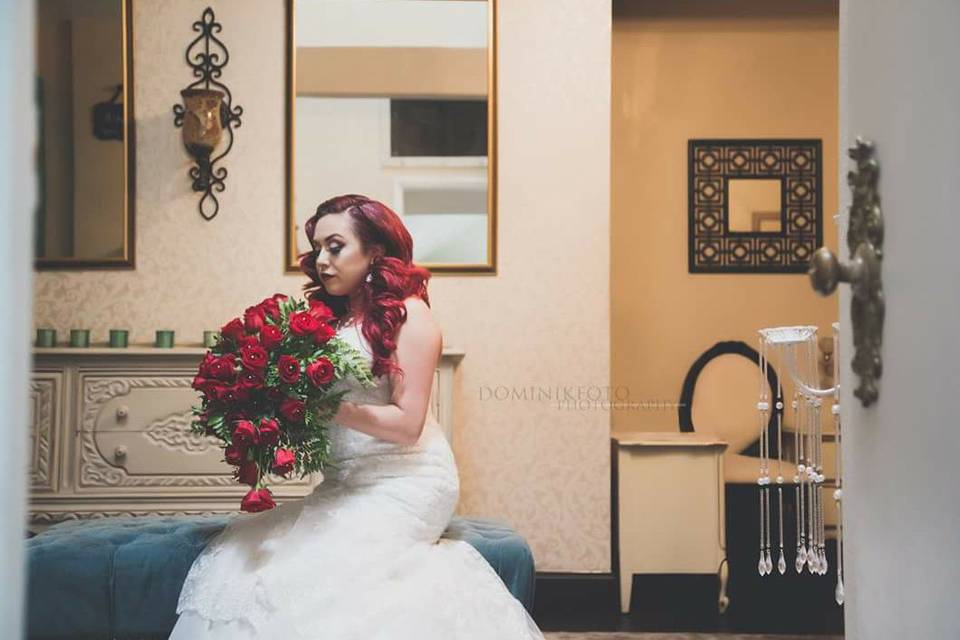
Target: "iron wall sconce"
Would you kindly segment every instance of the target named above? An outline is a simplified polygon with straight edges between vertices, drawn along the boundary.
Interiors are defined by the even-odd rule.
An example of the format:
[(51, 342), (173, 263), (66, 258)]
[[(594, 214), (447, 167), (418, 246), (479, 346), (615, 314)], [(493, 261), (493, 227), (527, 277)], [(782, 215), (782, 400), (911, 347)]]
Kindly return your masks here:
[(123, 94), (123, 84), (118, 84), (113, 89), (112, 97), (108, 101), (96, 103), (92, 109), (92, 120), (93, 134), (96, 139), (105, 141), (109, 140), (124, 141), (124, 106), (122, 101), (118, 101)]
[[(197, 207), (206, 221), (215, 217), (219, 209), (219, 202), (215, 194), (225, 191), (226, 167), (216, 165), (229, 153), (233, 145), (233, 130), (241, 125), (242, 106), (233, 106), (230, 89), (219, 80), (229, 60), (229, 54), (224, 43), (212, 34), (222, 31), (222, 25), (216, 21), (213, 10), (209, 7), (204, 10), (201, 20), (193, 23), (193, 30), (201, 33), (187, 47), (186, 60), (197, 80), (180, 92), (184, 103), (173, 106), (175, 127), (182, 127), (183, 146), (198, 163), (189, 170), (193, 191), (204, 192)], [(226, 149), (216, 155), (216, 150), (224, 135), (227, 139)]]

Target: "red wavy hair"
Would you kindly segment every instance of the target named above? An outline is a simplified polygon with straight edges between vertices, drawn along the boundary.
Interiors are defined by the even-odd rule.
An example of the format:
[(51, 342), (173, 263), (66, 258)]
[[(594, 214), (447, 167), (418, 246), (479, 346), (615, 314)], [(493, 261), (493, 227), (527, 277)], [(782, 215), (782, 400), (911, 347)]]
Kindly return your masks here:
[[(371, 263), (371, 282), (362, 282), (362, 309), (355, 310), (358, 322), (362, 322), (362, 332), (373, 352), (372, 372), (377, 377), (394, 371), (402, 375), (402, 369), (391, 358), (396, 349), (396, 338), (406, 318), (405, 298), (416, 295), (429, 306), (427, 283), (431, 276), (428, 270), (412, 263), (413, 241), (402, 221), (392, 209), (380, 202), (361, 195), (348, 194), (330, 198), (319, 205), (314, 215), (306, 221), (304, 229), (312, 247), (316, 222), (326, 214), (347, 213), (353, 230), (366, 251), (376, 247), (383, 249), (383, 255), (375, 257)], [(298, 255), (300, 268), (311, 280), (303, 286), (307, 298), (323, 302), (330, 307), (339, 323), (347, 313), (348, 296), (332, 296), (323, 288), (316, 269), (317, 249)]]

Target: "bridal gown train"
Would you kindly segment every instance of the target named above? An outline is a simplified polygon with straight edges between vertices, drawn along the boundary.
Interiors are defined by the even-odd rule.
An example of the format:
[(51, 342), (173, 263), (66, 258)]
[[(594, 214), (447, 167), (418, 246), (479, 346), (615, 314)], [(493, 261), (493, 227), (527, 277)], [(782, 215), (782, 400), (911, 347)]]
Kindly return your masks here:
[[(441, 538), (452, 517), (459, 498), (459, 478), (454, 456), (438, 422), (430, 415), (415, 445), (398, 445), (334, 423), (330, 429), (332, 459), (339, 467), (328, 467), (322, 483), (302, 501), (285, 502), (270, 510), (254, 514), (239, 513), (205, 548), (190, 567), (177, 604), (178, 619), (169, 639), (179, 640), (275, 638), (317, 640), (524, 640), (544, 638), (534, 621), (481, 554), (468, 542)], [(390, 396), (389, 379), (381, 375), (376, 388), (364, 388), (354, 379), (339, 382), (348, 389), (345, 399), (366, 404), (388, 404)], [(340, 330), (338, 335), (361, 350), (371, 362), (369, 346), (354, 324)]]

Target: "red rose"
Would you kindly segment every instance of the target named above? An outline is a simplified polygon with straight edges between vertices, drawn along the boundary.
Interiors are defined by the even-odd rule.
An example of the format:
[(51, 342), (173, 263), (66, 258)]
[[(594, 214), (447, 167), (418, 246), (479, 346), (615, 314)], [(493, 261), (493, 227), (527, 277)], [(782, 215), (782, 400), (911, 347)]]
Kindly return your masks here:
[(335, 316), (332, 311), (324, 302), (311, 299), (309, 301), (309, 313), (320, 322), (327, 322)]
[(295, 455), (293, 451), (281, 448), (276, 450), (274, 454), (274, 458), (272, 466), (272, 471), (279, 475), (284, 476), (294, 469), (295, 461)]
[(259, 345), (246, 345), (241, 348), (241, 359), (243, 363), (247, 368), (258, 371), (266, 367), (268, 359), (268, 355), (265, 349)]
[(243, 447), (231, 444), (225, 448), (225, 462), (234, 466), (238, 466), (242, 464), (246, 457), (246, 451)]
[(254, 424), (248, 420), (238, 420), (235, 425), (232, 435), (232, 443), (237, 446), (244, 445), (255, 445), (259, 444), (259, 438), (258, 433)]
[(206, 392), (206, 390), (209, 384), (210, 380), (204, 377), (198, 373), (194, 378), (191, 384), (192, 388), (198, 391)]
[(277, 326), (267, 324), (260, 330), (260, 340), (264, 348), (271, 350), (275, 348), (281, 344), (283, 335), (281, 330)]
[(262, 387), (264, 382), (264, 378), (262, 372), (243, 369), (239, 376), (238, 386), (247, 389), (258, 389)]
[(209, 369), (209, 365), (217, 358), (211, 351), (207, 351), (204, 356), (198, 368), (198, 376), (209, 377), (212, 376)]
[(298, 312), (290, 315), (290, 331), (296, 335), (301, 336), (307, 336), (316, 332), (320, 324), (318, 320), (308, 312)]
[(260, 489), (251, 489), (244, 497), (241, 502), (241, 510), (253, 513), (273, 509), (276, 505), (268, 488), (262, 488)]
[(250, 398), (250, 389), (239, 385), (223, 386), (218, 390), (218, 395), (217, 399), (229, 405), (246, 403)]
[(267, 399), (274, 403), (280, 402), (285, 396), (285, 392), (281, 389), (277, 387), (268, 387), (266, 393)]
[(238, 348), (241, 348), (245, 346), (261, 346), (258, 337), (255, 335), (245, 335), (238, 340), (237, 343)]
[(319, 387), (331, 381), (334, 375), (334, 367), (331, 361), (325, 357), (321, 357), (309, 364), (306, 369), (306, 373), (311, 382), (315, 387)]
[(278, 443), (280, 435), (280, 429), (276, 420), (268, 418), (262, 418), (259, 424), (260, 443), (266, 446), (271, 446)]
[(203, 391), (207, 396), (208, 398), (219, 401), (223, 401), (227, 391), (230, 389), (230, 386), (214, 380), (206, 380), (204, 383)]
[(234, 341), (239, 340), (245, 333), (245, 329), (242, 321), (238, 318), (235, 318), (221, 328), (220, 332), (221, 336), (228, 338)]
[(209, 376), (215, 379), (226, 382), (231, 382), (235, 379), (236, 371), (236, 362), (235, 355), (231, 353), (218, 357), (213, 358), (207, 366)]
[(320, 324), (318, 329), (314, 334), (314, 340), (315, 344), (320, 345), (324, 344), (336, 335), (336, 330), (327, 323), (324, 322)]
[(298, 359), (289, 355), (282, 355), (278, 358), (277, 365), (279, 375), (282, 381), (288, 384), (295, 384), (300, 377), (301, 367)]
[(275, 322), (279, 322), (281, 316), (280, 312), (279, 301), (274, 297), (270, 297), (265, 299), (258, 305), (261, 310)]
[(283, 418), (293, 423), (300, 423), (304, 420), (305, 407), (304, 403), (299, 399), (288, 397), (280, 403), (280, 412)]
[(236, 471), (236, 477), (240, 483), (255, 486), (259, 478), (259, 469), (257, 463), (251, 459), (243, 462)]
[(263, 326), (265, 322), (265, 312), (260, 306), (251, 306), (246, 309), (244, 313), (244, 327), (247, 333), (257, 333)]

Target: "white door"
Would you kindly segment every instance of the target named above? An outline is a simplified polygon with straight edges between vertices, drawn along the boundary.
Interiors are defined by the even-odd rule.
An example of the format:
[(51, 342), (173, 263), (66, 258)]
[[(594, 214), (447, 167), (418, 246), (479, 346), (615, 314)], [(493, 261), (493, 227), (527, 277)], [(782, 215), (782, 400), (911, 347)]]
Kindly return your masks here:
[[(960, 159), (960, 8), (958, 0), (840, 0), (840, 148), (847, 149), (858, 134), (875, 142), (880, 169), (879, 190), (885, 222), (883, 281), (887, 301), (882, 353), (883, 369), (878, 402), (865, 409), (852, 394), (856, 381), (850, 366), (852, 349), (849, 287), (841, 285), (840, 318), (844, 343), (841, 352), (844, 488), (846, 627), (848, 639), (960, 639), (960, 426), (957, 415), (960, 393)], [(844, 188), (842, 206), (844, 227), (851, 195)], [(841, 163), (841, 185), (853, 163), (845, 157)], [(845, 245), (840, 257), (848, 259)]]
[(34, 95), (34, 2), (0, 2), (0, 297), (4, 302), (2, 334), (0, 340), (0, 402), (3, 418), (0, 452), (0, 468), (5, 479), (0, 494), (0, 590), (0, 637), (19, 638), (23, 636), (26, 568), (23, 541), (26, 535), (28, 435), (28, 385), (31, 365), (30, 342), (32, 303), (33, 214), (36, 183), (33, 167), (36, 150)]

